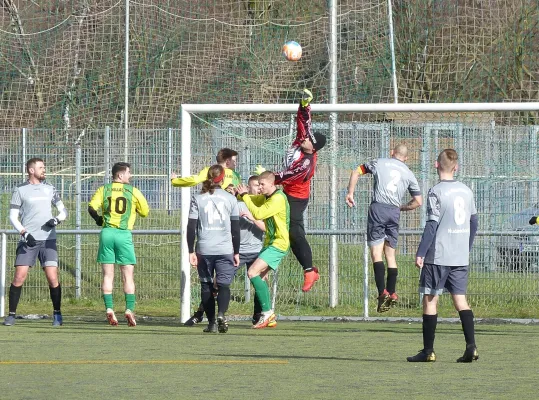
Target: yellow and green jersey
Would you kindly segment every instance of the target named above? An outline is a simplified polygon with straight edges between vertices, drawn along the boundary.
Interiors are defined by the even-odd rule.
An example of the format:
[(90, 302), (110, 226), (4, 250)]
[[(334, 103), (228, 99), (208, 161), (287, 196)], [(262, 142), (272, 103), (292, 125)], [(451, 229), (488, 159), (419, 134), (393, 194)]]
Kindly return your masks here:
[(119, 229), (123, 229), (132, 230), (136, 219), (137, 214), (145, 218), (149, 212), (149, 207), (147, 201), (141, 192), (136, 188), (131, 185), (117, 182), (102, 186), (95, 192), (89, 204), (90, 207), (97, 211), (101, 209), (104, 222), (102, 227), (111, 227)]
[(255, 219), (264, 221), (266, 228), (264, 247), (272, 246), (285, 252), (289, 251), (290, 245), (289, 235), (290, 213), (289, 204), (285, 194), (280, 190), (276, 190), (273, 194), (267, 197), (264, 195), (244, 195), (242, 198), (245, 204)]
[[(208, 173), (210, 167), (207, 167), (200, 171), (198, 175), (194, 175), (186, 177), (178, 177), (171, 180), (172, 186), (177, 187), (191, 187), (201, 183), (208, 179), (207, 177)], [(234, 187), (241, 183), (241, 178), (239, 174), (235, 171), (228, 168), (224, 168), (225, 173), (225, 177), (223, 183), (221, 187), (225, 190), (231, 183)]]

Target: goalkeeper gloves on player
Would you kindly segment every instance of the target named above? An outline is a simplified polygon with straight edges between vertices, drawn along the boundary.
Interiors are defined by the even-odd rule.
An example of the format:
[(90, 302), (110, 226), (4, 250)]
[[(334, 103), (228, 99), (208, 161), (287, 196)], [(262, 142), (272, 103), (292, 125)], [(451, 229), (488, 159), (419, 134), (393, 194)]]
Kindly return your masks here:
[(52, 228), (53, 228), (59, 224), (60, 222), (61, 221), (57, 218), (53, 218), (51, 219), (45, 223), (46, 226)]
[(103, 226), (103, 221), (104, 221), (102, 216), (97, 216), (95, 219), (96, 225), (101, 226)]
[(538, 224), (537, 223), (537, 217), (535, 216), (533, 217), (529, 220), (529, 224), (532, 225)]
[(22, 235), (26, 243), (29, 247), (33, 247), (36, 246), (37, 243), (34, 237), (28, 232), (24, 232)]
[(313, 99), (313, 94), (307, 89), (303, 89), (302, 96), (300, 103), (303, 108), (307, 107)]
[(253, 170), (253, 175), (259, 175), (266, 171), (266, 169), (261, 165), (257, 165), (254, 171)]

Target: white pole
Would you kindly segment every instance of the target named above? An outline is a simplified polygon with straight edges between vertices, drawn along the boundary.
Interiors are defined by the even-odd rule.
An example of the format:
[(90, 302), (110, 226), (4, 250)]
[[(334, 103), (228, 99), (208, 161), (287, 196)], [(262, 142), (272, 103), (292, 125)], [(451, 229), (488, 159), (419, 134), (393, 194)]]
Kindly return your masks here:
[(396, 62), (395, 57), (394, 38), (393, 23), (392, 12), (392, 1), (388, 0), (388, 16), (389, 26), (390, 46), (392, 65), (392, 79), (393, 87), (394, 103), (398, 103), (398, 90), (396, 72)]
[(111, 179), (111, 174), (110, 155), (111, 151), (110, 150), (110, 127), (106, 125), (105, 129), (104, 146), (104, 170), (105, 168), (104, 176), (104, 180), (103, 184), (107, 184), (110, 183)]
[(130, 38), (129, 34), (130, 24), (129, 14), (130, 14), (129, 8), (130, 4), (130, 0), (125, 0), (125, 56), (124, 79), (124, 161), (128, 162), (128, 154), (129, 150), (128, 146), (129, 128), (129, 42)]
[[(337, 230), (337, 220), (336, 216), (337, 204), (337, 171), (336, 167), (337, 163), (337, 113), (331, 113), (329, 117), (330, 139), (330, 153), (331, 157), (330, 174), (330, 230)], [(337, 0), (329, 0), (330, 30), (330, 41), (329, 58), (330, 66), (329, 89), (329, 104), (337, 104), (337, 58)], [(331, 235), (329, 242), (329, 305), (333, 308), (337, 306), (338, 302), (338, 253), (337, 236)]]
[[(180, 322), (183, 323), (188, 320), (190, 316), (191, 300), (191, 284), (190, 280), (191, 268), (188, 257), (188, 250), (186, 236), (187, 227), (190, 203), (190, 188), (181, 188), (181, 246), (180, 244), (181, 252), (180, 260), (181, 265), (180, 314)], [(191, 148), (191, 116), (182, 106), (181, 113), (181, 176), (190, 176)]]
[(5, 304), (6, 272), (6, 263), (7, 255), (6, 257), (7, 245), (7, 235), (4, 233), (2, 233), (1, 238), (1, 247), (2, 255), (1, 253), (0, 288), (0, 317), (5, 317)]
[[(320, 103), (312, 105), (311, 111), (314, 113), (347, 112), (442, 112), (474, 112), (539, 111), (539, 102), (508, 102), (506, 103), (411, 103), (389, 104), (364, 104), (352, 103), (324, 104)], [(266, 113), (294, 113), (297, 109), (297, 105), (293, 104), (245, 104), (182, 104), (182, 110), (189, 113), (253, 113), (261, 112)]]
[[(76, 149), (76, 168), (75, 172), (76, 186), (76, 222), (75, 220), (77, 230), (81, 230), (81, 214), (82, 210), (81, 201), (81, 179), (82, 157), (81, 144), (77, 142)], [(75, 237), (75, 296), (78, 300), (81, 296), (81, 283), (82, 239), (81, 234), (76, 234)]]
[(27, 148), (26, 141), (27, 143), (27, 130), (26, 128), (22, 128), (22, 178), (23, 182), (26, 178), (27, 172), (26, 170)]
[(368, 310), (369, 304), (369, 252), (367, 240), (367, 236), (365, 234), (364, 243), (364, 252), (363, 256), (364, 260), (364, 282), (363, 286), (364, 296), (364, 308), (363, 313), (364, 318), (369, 318), (369, 308)]

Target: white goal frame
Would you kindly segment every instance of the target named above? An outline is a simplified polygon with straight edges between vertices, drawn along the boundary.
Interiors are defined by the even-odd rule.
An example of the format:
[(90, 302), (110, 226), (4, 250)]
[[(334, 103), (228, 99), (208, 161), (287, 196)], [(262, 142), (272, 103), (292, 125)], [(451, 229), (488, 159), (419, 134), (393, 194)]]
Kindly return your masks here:
[[(516, 102), (512, 103), (446, 103), (430, 104), (422, 103), (400, 104), (313, 104), (311, 111), (315, 113), (327, 113), (331, 120), (336, 121), (337, 114), (342, 113), (396, 112), (437, 113), (464, 112), (468, 113), (479, 112), (539, 111), (539, 102)], [(294, 114), (297, 110), (297, 104), (182, 104), (181, 109), (181, 176), (191, 176), (191, 114), (226, 113), (277, 113)], [(190, 316), (191, 308), (191, 267), (189, 263), (187, 243), (185, 239), (186, 235), (190, 201), (190, 188), (181, 188), (181, 268), (180, 319), (183, 324)], [(329, 270), (330, 280), (330, 307), (335, 307), (336, 303), (337, 289), (336, 281), (337, 271), (330, 258)], [(330, 148), (334, 153), (337, 136), (336, 123), (332, 123), (329, 128)], [(330, 200), (330, 220), (335, 221), (336, 198), (334, 195)], [(335, 172), (335, 167), (331, 167), (330, 177), (332, 186), (336, 185)], [(364, 315), (368, 317), (368, 298), (365, 292)], [(330, 255), (334, 250), (336, 253), (336, 247), (330, 243)], [(332, 240), (336, 241), (336, 237), (332, 236)], [(368, 276), (367, 270), (364, 277)]]

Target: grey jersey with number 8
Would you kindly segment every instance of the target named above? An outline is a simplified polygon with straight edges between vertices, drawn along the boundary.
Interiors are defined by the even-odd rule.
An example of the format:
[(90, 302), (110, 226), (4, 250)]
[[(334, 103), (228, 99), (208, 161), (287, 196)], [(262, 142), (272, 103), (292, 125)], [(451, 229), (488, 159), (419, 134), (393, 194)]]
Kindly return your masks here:
[(413, 196), (420, 196), (420, 189), (416, 178), (412, 171), (400, 160), (393, 158), (380, 158), (364, 164), (366, 171), (372, 173), (374, 179), (373, 202), (393, 205), (397, 207), (400, 206), (407, 190)]
[(213, 194), (207, 193), (201, 194), (197, 194), (192, 197), (189, 215), (188, 219), (198, 219), (197, 232), (196, 252), (203, 255), (226, 255), (234, 253), (233, 249), (231, 229), (231, 220), (239, 220), (238, 203), (235, 197), (221, 188), (215, 190)]
[(454, 180), (440, 182), (429, 190), (427, 202), (427, 220), (438, 221), (438, 226), (433, 244), (426, 254), (425, 263), (447, 266), (464, 266), (469, 265), (470, 216), (477, 213), (471, 189), (463, 183)]

